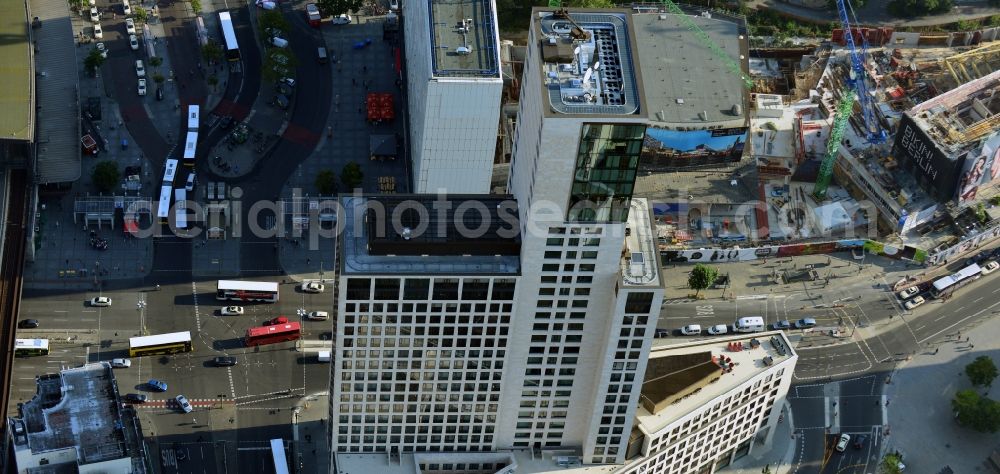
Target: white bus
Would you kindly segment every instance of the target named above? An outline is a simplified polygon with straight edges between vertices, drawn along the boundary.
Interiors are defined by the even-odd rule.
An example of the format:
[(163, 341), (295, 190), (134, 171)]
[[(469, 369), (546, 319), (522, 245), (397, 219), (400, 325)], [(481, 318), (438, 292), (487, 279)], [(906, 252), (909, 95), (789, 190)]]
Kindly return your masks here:
[(981, 267), (975, 263), (966, 267), (951, 275), (940, 278), (934, 281), (931, 290), (931, 296), (935, 298), (940, 298), (949, 295), (957, 289), (972, 281), (978, 279), (981, 275)]
[(228, 61), (240, 61), (240, 53), (230, 12), (224, 11), (219, 13), (219, 17), (220, 27), (223, 34), (225, 46), (225, 55)]
[(174, 190), (175, 195), (174, 199), (175, 219), (175, 225), (177, 229), (186, 229), (188, 225), (187, 220), (186, 195), (186, 189), (179, 187)]
[(169, 224), (169, 214), (171, 199), (173, 195), (172, 186), (168, 185), (163, 185), (161, 188), (157, 213), (157, 217), (161, 224)]
[(15, 339), (14, 355), (17, 357), (22, 357), (44, 355), (49, 355), (49, 339)]
[(165, 165), (165, 169), (164, 174), (163, 181), (162, 185), (168, 185), (172, 186), (176, 176), (176, 172), (178, 164), (178, 160), (174, 159), (167, 159)]
[(285, 454), (284, 443), (283, 439), (270, 439), (270, 442), (275, 474), (289, 474), (288, 462)]
[(198, 137), (198, 132), (188, 132), (186, 139), (183, 160), (184, 165), (188, 167), (194, 167), (195, 163), (196, 152)]
[(231, 280), (219, 280), (217, 284), (217, 289), (216, 300), (224, 300), (266, 302), (272, 303), (277, 302), (279, 297), (278, 288), (278, 283), (272, 282), (239, 281)]
[(198, 132), (200, 125), (200, 105), (188, 105), (187, 130), (190, 132)]
[(133, 337), (129, 338), (129, 357), (135, 357), (149, 355), (156, 355), (173, 354), (183, 352), (189, 352), (193, 350), (190, 331), (179, 332), (147, 336)]

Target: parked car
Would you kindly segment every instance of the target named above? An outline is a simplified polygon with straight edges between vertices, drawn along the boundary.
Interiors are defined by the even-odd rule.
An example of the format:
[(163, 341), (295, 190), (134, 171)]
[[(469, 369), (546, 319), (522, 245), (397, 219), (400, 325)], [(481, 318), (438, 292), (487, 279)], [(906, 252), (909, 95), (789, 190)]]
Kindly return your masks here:
[(804, 329), (811, 328), (817, 325), (816, 320), (812, 318), (803, 318), (795, 322), (795, 329)]
[(130, 18), (125, 19), (125, 23), (127, 34), (134, 35), (136, 34), (136, 30), (134, 20)]
[(94, 6), (89, 9), (90, 18), (92, 22), (96, 23), (100, 21), (100, 15), (96, 6)]
[(981, 274), (983, 275), (987, 275), (995, 271), (1000, 267), (1000, 263), (993, 261), (989, 261), (982, 267)]
[(237, 365), (237, 361), (236, 357), (230, 356), (220, 356), (213, 359), (214, 365), (218, 367), (224, 367), (233, 366)]
[(26, 319), (18, 322), (18, 327), (24, 329), (28, 329), (35, 328), (39, 327), (39, 322), (35, 319)]
[(657, 328), (654, 332), (654, 337), (657, 338), (664, 338), (669, 336), (670, 335), (670, 331), (669, 329)]
[(792, 327), (792, 323), (788, 320), (779, 320), (773, 324), (773, 329), (778, 330), (784, 330), (791, 329)]
[(335, 25), (340, 25), (351, 24), (352, 20), (351, 16), (347, 14), (340, 14), (332, 19), (332, 23)]
[(192, 171), (188, 176), (185, 186), (185, 190), (190, 193), (194, 191), (195, 184), (196, 180), (196, 174)]
[(147, 386), (154, 391), (163, 392), (167, 391), (168, 387), (167, 383), (156, 379), (151, 379), (147, 382)]
[(861, 449), (865, 446), (864, 445), (868, 438), (868, 435), (862, 434), (856, 436), (854, 440), (853, 447), (856, 449)]
[(127, 402), (132, 403), (143, 403), (147, 401), (148, 397), (143, 394), (129, 393), (122, 398)]
[(226, 316), (239, 316), (244, 314), (244, 308), (241, 306), (229, 306), (223, 307), (220, 311), (221, 315)]
[(130, 13), (132, 13), (128, 0), (123, 0), (122, 7), (123, 14), (127, 16), (132, 14)]
[(287, 324), (289, 321), (287, 317), (283, 316), (279, 316), (277, 317), (272, 319), (265, 322), (264, 326), (268, 326), (282, 324)]
[(399, 0), (389, 0), (389, 6), (391, 11), (398, 11), (399, 9)]
[(919, 293), (919, 288), (916, 286), (912, 286), (914, 287), (907, 288), (898, 292), (899, 299), (905, 300)]
[(784, 190), (780, 188), (773, 188), (771, 191), (771, 196), (774, 197), (780, 197), (784, 196)]
[(142, 60), (136, 60), (135, 63), (135, 68), (137, 76), (141, 78), (146, 76), (146, 73), (143, 62)]
[(687, 336), (695, 335), (699, 335), (703, 332), (701, 326), (696, 324), (686, 325), (680, 329), (681, 334)]
[(329, 319), (329, 313), (325, 311), (313, 311), (306, 314), (306, 319), (310, 320), (319, 321), (324, 321)]
[(915, 298), (904, 303), (904, 307), (908, 310), (911, 310), (925, 303), (925, 299), (921, 296)]
[(145, 96), (147, 93), (147, 86), (146, 79), (142, 78), (141, 78), (139, 79), (138, 80), (137, 91), (139, 96)]
[(294, 78), (284, 77), (279, 80), (279, 83), (284, 84), (290, 87), (294, 88), (296, 81)]
[(126, 358), (116, 358), (111, 361), (112, 367), (117, 368), (127, 368), (131, 367), (131, 360)]
[(90, 300), (90, 306), (99, 307), (110, 307), (112, 304), (112, 299), (109, 297), (100, 296), (102, 297), (96, 297)]
[(302, 291), (308, 293), (321, 293), (325, 290), (325, 286), (321, 283), (316, 281), (312, 281), (308, 282), (302, 283), (301, 288)]
[(130, 34), (129, 36), (129, 40), (130, 48), (133, 50), (137, 50), (139, 49), (139, 45), (138, 40), (135, 34)]
[(728, 330), (728, 326), (724, 325), (714, 325), (709, 327), (707, 331), (711, 335), (720, 335), (727, 334)]
[(193, 408), (188, 401), (184, 395), (179, 395), (174, 398), (178, 405), (184, 413), (191, 413), (193, 410)]
[(95, 44), (95, 48), (101, 53), (102, 58), (107, 58), (107, 54), (108, 52), (106, 46), (103, 42), (99, 42)]
[(843, 433), (840, 437), (835, 447), (838, 452), (844, 452), (850, 441), (851, 437), (849, 434)]
[(99, 23), (95, 23), (93, 27), (94, 31), (94, 38), (99, 39), (103, 39), (103, 31), (101, 26)]

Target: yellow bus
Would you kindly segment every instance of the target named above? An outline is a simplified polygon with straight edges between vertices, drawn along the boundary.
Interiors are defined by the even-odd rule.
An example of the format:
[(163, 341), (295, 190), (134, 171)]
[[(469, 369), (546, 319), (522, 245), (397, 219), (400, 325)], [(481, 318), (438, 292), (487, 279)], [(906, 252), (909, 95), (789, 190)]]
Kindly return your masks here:
[(179, 332), (149, 336), (135, 337), (130, 338), (129, 343), (129, 353), (130, 357), (137, 357), (149, 355), (159, 355), (172, 354), (184, 352), (189, 352), (193, 350), (191, 339), (190, 331)]
[(16, 357), (21, 357), (45, 355), (49, 354), (49, 339), (16, 339), (14, 351)]

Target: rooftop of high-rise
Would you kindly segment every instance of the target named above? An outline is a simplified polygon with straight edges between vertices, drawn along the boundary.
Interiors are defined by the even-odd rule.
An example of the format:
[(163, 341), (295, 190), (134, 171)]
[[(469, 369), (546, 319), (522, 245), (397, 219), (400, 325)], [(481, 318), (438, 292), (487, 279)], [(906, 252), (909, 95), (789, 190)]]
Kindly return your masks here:
[(499, 58), (498, 31), (493, 4), (490, 0), (427, 0), (429, 9), (428, 29), (430, 35), (431, 57), (434, 77), (477, 78), (499, 78)]
[(520, 272), (520, 249), (521, 241), (517, 202), (509, 195), (416, 195), (395, 194), (344, 197), (342, 215), (337, 218), (342, 227), (340, 260), (344, 274), (492, 274), (515, 275)]
[(656, 234), (652, 222), (651, 210), (647, 200), (639, 198), (634, 198), (631, 200), (625, 240), (625, 247), (621, 261), (623, 284), (630, 286), (659, 286), (660, 279), (659, 254), (657, 248)]

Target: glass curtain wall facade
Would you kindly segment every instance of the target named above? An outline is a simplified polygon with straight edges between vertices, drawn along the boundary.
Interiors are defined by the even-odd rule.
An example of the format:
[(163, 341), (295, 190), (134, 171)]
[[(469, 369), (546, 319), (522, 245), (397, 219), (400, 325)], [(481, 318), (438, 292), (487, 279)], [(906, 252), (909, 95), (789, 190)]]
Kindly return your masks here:
[(569, 205), (568, 222), (620, 223), (627, 221), (630, 202), (633, 192), (646, 126), (635, 124), (584, 124), (582, 131)]

